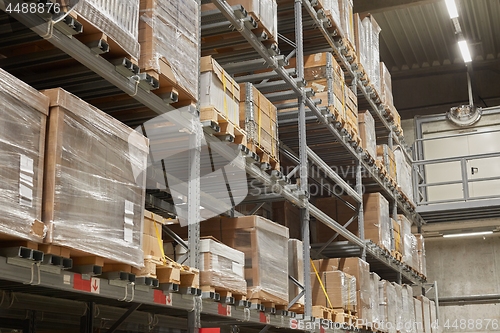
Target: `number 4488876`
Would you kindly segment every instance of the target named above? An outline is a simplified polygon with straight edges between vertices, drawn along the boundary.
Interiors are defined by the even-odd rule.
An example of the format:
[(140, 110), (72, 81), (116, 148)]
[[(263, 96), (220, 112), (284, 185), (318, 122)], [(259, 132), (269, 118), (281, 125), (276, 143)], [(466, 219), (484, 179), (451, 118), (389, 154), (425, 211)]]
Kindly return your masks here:
[(499, 330), (499, 323), (498, 319), (455, 319), (453, 322), (448, 319), (444, 323), (443, 327), (449, 330), (469, 330), (473, 331), (484, 330)]
[(61, 5), (58, 3), (49, 2), (43, 3), (28, 3), (24, 2), (22, 3), (15, 3), (17, 4), (9, 3), (7, 6), (5, 11), (8, 13), (37, 14), (46, 14), (53, 13), (58, 14), (61, 10)]

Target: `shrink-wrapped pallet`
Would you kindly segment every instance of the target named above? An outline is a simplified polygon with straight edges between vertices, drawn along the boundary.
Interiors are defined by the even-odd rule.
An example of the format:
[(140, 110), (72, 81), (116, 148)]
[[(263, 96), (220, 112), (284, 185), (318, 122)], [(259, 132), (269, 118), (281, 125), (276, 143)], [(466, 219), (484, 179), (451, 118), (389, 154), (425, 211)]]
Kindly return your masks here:
[(394, 180), (396, 181), (397, 179), (397, 167), (394, 152), (392, 149), (390, 149), (388, 145), (383, 144), (381, 145), (377, 145), (377, 160), (379, 160), (385, 167), (387, 171), (389, 176)]
[(381, 280), (379, 283), (379, 294), (380, 300), (379, 307), (379, 311), (381, 318), (382, 327), (381, 328), (389, 333), (396, 333), (396, 298), (397, 298), (395, 286), (389, 282), (385, 280)]
[(396, 146), (393, 151), (396, 167), (397, 182), (403, 192), (408, 198), (412, 202), (414, 202), (413, 188), (412, 173), (412, 169), (411, 164), (407, 161), (402, 147)]
[(141, 244), (144, 210), (147, 157), (149, 152), (148, 139), (125, 125), (75, 96), (61, 89), (51, 89), (43, 92), (50, 98), (49, 124), (47, 137), (44, 182), (43, 220), (48, 228), (46, 242), (70, 248), (72, 257), (98, 256), (106, 261), (123, 263), (137, 267), (143, 267), (143, 255)]
[(422, 234), (417, 234), (415, 235), (417, 242), (417, 248), (418, 268), (418, 272), (419, 272), (425, 276), (427, 275), (426, 266), (425, 242), (424, 238)]
[(367, 45), (367, 49), (368, 53), (367, 56), (368, 68), (365, 68), (365, 70), (371, 83), (377, 92), (380, 93), (381, 86), (380, 77), (380, 61), (379, 40), (379, 36), (381, 29), (372, 15), (368, 15), (362, 19), (362, 22), (364, 29), (366, 37), (365, 41)]
[(361, 144), (362, 146), (371, 156), (374, 160), (377, 156), (377, 147), (376, 138), (375, 121), (369, 110), (365, 110), (363, 111), (359, 111), (358, 116), (359, 134), (360, 132)]
[(424, 324), (425, 326), (423, 315), (423, 310), (422, 301), (419, 299), (414, 298), (413, 301), (414, 305), (415, 319), (415, 327), (416, 333), (424, 333)]
[(249, 83), (240, 84), (239, 126), (247, 132), (247, 141), (250, 145), (254, 145), (260, 150), (264, 152), (274, 159), (279, 162), (278, 132), (277, 115), (277, 109), (261, 92), (257, 90), (253, 84)]
[[(138, 38), (139, 32), (139, 6), (140, 0), (79, 0), (75, 8), (77, 15), (83, 18), (102, 33), (108, 38), (108, 43), (115, 43), (132, 57), (133, 59), (138, 60), (140, 55), (140, 46)], [(111, 45), (110, 51), (114, 53), (113, 45)]]
[(49, 99), (38, 91), (6, 72), (0, 69), (0, 130), (0, 240), (9, 240), (19, 238), (36, 242), (41, 242), (45, 234), (45, 227), (42, 221), (42, 188), (46, 123), (49, 106)]
[(430, 301), (427, 297), (423, 296), (418, 296), (417, 299), (421, 301), (422, 313), (422, 322), (423, 332), (426, 333), (431, 333), (432, 331), (431, 327), (432, 322), (431, 315)]
[(386, 63), (380, 62), (380, 80), (381, 84), (380, 97), (382, 104), (389, 106), (393, 106), (394, 105), (393, 101), (392, 86), (392, 80), (391, 75), (388, 69), (385, 64)]
[(412, 247), (412, 240), (411, 225), (412, 225), (411, 221), (407, 219), (404, 215), (398, 215), (398, 219), (400, 223), (401, 227), (402, 251), (402, 262), (407, 265), (412, 266), (413, 262)]
[(415, 309), (413, 299), (413, 294), (412, 287), (407, 285), (402, 285), (402, 310), (403, 326), (401, 330), (402, 333), (416, 333), (415, 326)]
[(403, 294), (402, 286), (399, 284), (393, 282), (392, 284), (394, 287), (396, 298), (395, 297), (394, 309), (395, 327), (396, 331), (401, 332), (404, 324), (403, 321), (403, 297), (402, 292)]
[(380, 301), (379, 291), (379, 287), (380, 277), (376, 273), (370, 272), (370, 292), (371, 296), (370, 301), (370, 310), (368, 320), (367, 322), (369, 326), (376, 328), (381, 326), (382, 318), (380, 311), (379, 301)]
[(165, 88), (165, 92), (170, 89), (177, 91), (180, 103), (187, 104), (198, 99), (199, 53), (199, 26), (198, 3), (194, 0), (141, 0), (140, 5), (139, 40), (141, 44), (141, 53), (139, 65), (142, 70), (151, 74), (156, 73), (160, 81), (160, 91)]
[(335, 309), (342, 309), (354, 311), (356, 308), (356, 278), (341, 271), (336, 270), (336, 271), (317, 272), (326, 291), (328, 298), (325, 294), (316, 274), (311, 272), (311, 279), (312, 299), (313, 305), (318, 305), (326, 307), (331, 307)]

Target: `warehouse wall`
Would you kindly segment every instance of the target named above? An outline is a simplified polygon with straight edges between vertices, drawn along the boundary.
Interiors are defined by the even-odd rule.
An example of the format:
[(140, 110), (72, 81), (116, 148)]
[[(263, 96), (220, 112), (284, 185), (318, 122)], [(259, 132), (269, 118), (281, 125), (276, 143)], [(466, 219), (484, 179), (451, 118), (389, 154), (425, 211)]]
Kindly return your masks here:
[[(500, 235), (445, 239), (441, 237), (426, 239), (427, 274), (429, 281), (438, 281), (439, 297), (487, 294), (500, 294)], [(440, 306), (440, 325), (450, 324), (448, 328), (444, 328), (444, 332), (487, 332), (500, 331), (499, 327), (494, 328), (494, 323), (500, 326), (500, 304), (476, 304), (468, 305)], [(460, 329), (460, 320), (467, 322), (467, 328)], [(488, 329), (484, 329), (490, 319), (491, 321)], [(456, 319), (458, 327), (452, 327)]]

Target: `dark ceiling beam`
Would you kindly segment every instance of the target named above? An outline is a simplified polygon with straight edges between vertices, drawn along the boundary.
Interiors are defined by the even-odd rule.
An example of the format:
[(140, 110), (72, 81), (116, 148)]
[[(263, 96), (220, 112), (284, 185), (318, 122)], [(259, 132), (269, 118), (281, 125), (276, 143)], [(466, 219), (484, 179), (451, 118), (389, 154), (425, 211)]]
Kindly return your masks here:
[(423, 5), (439, 1), (441, 0), (375, 0), (354, 0), (354, 12), (367, 14), (368, 13), (374, 14), (403, 8), (405, 7), (417, 5)]

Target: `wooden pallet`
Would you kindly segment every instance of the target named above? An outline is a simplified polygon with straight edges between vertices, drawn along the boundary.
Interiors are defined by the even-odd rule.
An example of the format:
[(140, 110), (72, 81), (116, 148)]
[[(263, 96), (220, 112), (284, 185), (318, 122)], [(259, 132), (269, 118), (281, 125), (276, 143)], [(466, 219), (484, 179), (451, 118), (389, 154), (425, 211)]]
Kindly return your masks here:
[(402, 258), (403, 258), (401, 253), (398, 251), (392, 250), (391, 252), (391, 256), (395, 258), (397, 260), (401, 262), (402, 262)]
[(101, 55), (105, 58), (114, 59), (125, 58), (129, 59), (133, 64), (138, 65), (138, 59), (136, 55), (132, 55), (119, 44), (119, 41), (115, 40), (101, 31), (90, 22), (82, 16), (79, 16), (76, 12), (72, 11), (69, 15), (82, 24), (83, 28), (83, 32), (74, 36), (77, 39), (84, 44), (89, 45), (95, 45), (97, 42), (102, 41), (109, 45), (109, 51)]
[(204, 286), (199, 286), (203, 293), (204, 292), (210, 292), (217, 293), (220, 295), (221, 299), (231, 297), (236, 301), (242, 301), (246, 300), (246, 294), (226, 288), (222, 287)]
[(259, 145), (256, 144), (252, 141), (248, 141), (246, 145), (247, 148), (252, 152), (259, 156), (260, 160), (261, 163), (265, 163), (269, 164), (271, 169), (274, 170), (280, 170), (280, 166), (279, 159), (271, 154), (265, 150)]
[(205, 107), (202, 107), (200, 111), (200, 121), (212, 121), (216, 123), (220, 128), (220, 132), (213, 134), (216, 136), (225, 136), (229, 135), (232, 139), (234, 143), (238, 144), (247, 145), (247, 139), (246, 132), (237, 125), (232, 122), (228, 119), (226, 115), (218, 110), (213, 106), (209, 106)]
[(182, 287), (186, 287), (199, 288), (199, 270), (171, 261), (163, 261), (159, 258), (152, 258), (154, 257), (144, 259), (144, 266), (146, 267), (140, 269), (132, 268), (131, 273), (135, 274), (138, 277), (149, 277), (158, 279), (160, 284), (163, 283), (168, 283), (180, 285)]
[(333, 309), (334, 315), (334, 319), (333, 317), (332, 321), (346, 324), (350, 326), (355, 326), (358, 318), (356, 315), (356, 312), (348, 310), (342, 309)]
[(381, 160), (375, 159), (375, 165), (377, 166), (379, 175), (383, 178), (389, 178), (389, 175), (384, 163)]
[(312, 316), (316, 318), (324, 319), (334, 321), (335, 313), (333, 310), (323, 306), (313, 306), (312, 309)]
[(253, 304), (258, 304), (263, 306), (267, 309), (271, 309), (280, 310), (286, 311), (288, 306), (287, 302), (281, 300), (279, 301), (270, 301), (265, 299), (255, 298), (250, 298), (252, 299), (247, 300)]
[(290, 307), (289, 311), (295, 312), (295, 313), (299, 314), (303, 314), (304, 312), (305, 307), (304, 304), (296, 303)]

